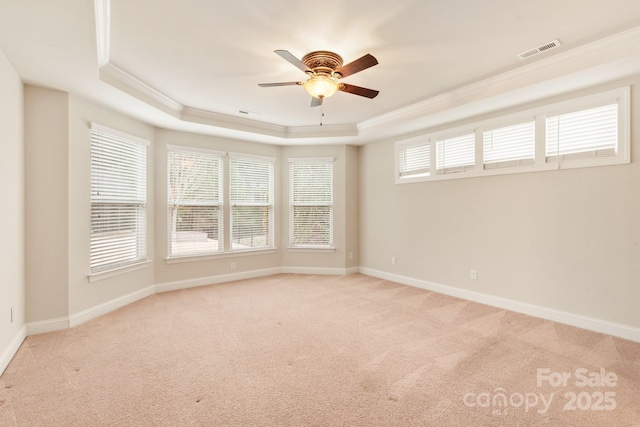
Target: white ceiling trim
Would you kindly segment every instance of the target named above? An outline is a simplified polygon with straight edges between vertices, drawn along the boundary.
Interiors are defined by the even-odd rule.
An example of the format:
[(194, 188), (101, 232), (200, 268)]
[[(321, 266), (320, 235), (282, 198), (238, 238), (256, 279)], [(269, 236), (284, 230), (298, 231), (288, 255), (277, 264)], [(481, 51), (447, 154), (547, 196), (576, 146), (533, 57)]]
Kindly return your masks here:
[(96, 25), (97, 42), (98, 66), (102, 67), (108, 64), (110, 53), (110, 0), (94, 0), (94, 4)]
[(231, 116), (227, 115), (185, 106), (179, 118), (184, 121), (218, 127), (235, 130), (283, 138), (287, 137), (286, 136), (287, 127), (265, 123), (243, 118)]
[[(361, 130), (383, 126), (405, 121), (460, 105), (476, 101), (481, 98), (506, 92), (530, 84), (539, 83), (541, 75), (548, 74), (550, 70), (562, 70), (563, 75), (568, 74), (594, 66), (602, 64), (602, 56), (610, 53), (622, 47), (623, 51), (618, 54), (616, 58), (607, 58), (606, 63), (625, 55), (638, 54), (637, 46), (640, 45), (640, 26), (632, 29), (616, 34), (564, 52), (517, 68), (483, 80), (430, 98), (397, 110), (360, 122), (357, 127)], [(628, 70), (627, 74), (638, 73), (640, 69), (633, 67)], [(601, 83), (607, 82), (605, 75)]]
[(309, 138), (334, 137), (351, 136), (359, 136), (357, 125), (353, 124), (344, 124), (340, 125), (325, 125), (307, 126), (289, 127), (287, 131), (287, 138), (298, 138), (302, 137)]
[(100, 80), (139, 99), (144, 102), (157, 108), (179, 119), (184, 108), (184, 106), (138, 79), (114, 64), (107, 62), (104, 66), (100, 67), (99, 76)]
[(281, 126), (190, 107), (180, 103), (127, 72), (120, 67), (110, 62), (110, 0), (95, 0), (96, 29), (99, 73), (100, 80), (180, 120), (228, 129), (276, 137), (285, 139), (290, 138), (351, 137), (358, 135), (358, 129), (356, 124), (329, 125), (321, 126)]
[[(574, 77), (605, 64), (615, 64), (617, 68), (615, 72), (604, 73), (596, 78), (591, 75), (583, 84), (590, 85), (611, 81), (623, 75), (634, 75), (640, 73), (640, 26), (536, 61), (471, 84), (437, 95), (425, 100), (355, 124), (315, 126), (282, 126), (190, 107), (182, 104), (154, 88), (110, 62), (110, 0), (94, 0), (95, 9), (99, 76), (100, 80), (183, 122), (202, 124), (214, 128), (245, 132), (253, 136), (260, 135), (277, 138), (283, 142), (313, 138), (335, 138), (346, 137), (356, 144), (364, 143), (399, 135), (425, 127), (445, 124), (462, 109), (465, 114), (471, 114), (465, 106), (475, 106), (475, 113), (478, 114), (478, 107), (485, 112), (555, 95), (579, 88)], [(498, 105), (494, 103), (496, 97), (502, 98), (510, 93), (519, 95), (509, 101), (510, 105)], [(566, 85), (550, 85), (540, 92), (540, 85), (563, 78), (571, 82)], [(625, 68), (620, 70), (619, 63)]]

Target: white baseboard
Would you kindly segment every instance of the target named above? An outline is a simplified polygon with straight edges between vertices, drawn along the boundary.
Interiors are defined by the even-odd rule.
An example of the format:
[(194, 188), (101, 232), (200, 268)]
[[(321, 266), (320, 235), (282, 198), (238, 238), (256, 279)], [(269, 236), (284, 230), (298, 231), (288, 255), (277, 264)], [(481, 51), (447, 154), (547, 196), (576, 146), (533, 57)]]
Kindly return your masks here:
[(61, 318), (48, 319), (48, 320), (32, 322), (26, 324), (26, 330), (27, 336), (35, 335), (45, 333), (68, 329), (69, 327), (69, 317), (59, 317)]
[(298, 274), (321, 275), (344, 275), (353, 274), (348, 272), (350, 271), (356, 274), (359, 270), (359, 268), (352, 269), (340, 268), (332, 268), (310, 267), (282, 267), (281, 272), (289, 274)]
[(640, 329), (630, 326), (590, 317), (518, 301), (496, 296), (445, 285), (363, 267), (359, 267), (359, 272), (363, 274), (451, 296), (480, 303), (561, 323), (638, 342), (640, 342)]
[(16, 353), (23, 342), (27, 335), (27, 328), (25, 324), (18, 332), (15, 336), (10, 342), (8, 346), (0, 354), (0, 375), (2, 375), (4, 371)]
[(157, 293), (190, 288), (234, 281), (274, 275), (283, 272), (279, 266), (274, 268), (247, 271), (214, 276), (163, 283), (155, 285), (155, 292)]
[(144, 298), (154, 294), (156, 288), (152, 285), (142, 289), (117, 298), (90, 308), (75, 314), (69, 316), (69, 327), (73, 327), (85, 322), (93, 319)]
[(26, 327), (26, 336), (33, 335), (67, 329), (93, 319), (156, 293), (234, 281), (267, 276), (283, 273), (314, 274), (341, 275), (358, 273), (358, 267), (348, 269), (338, 268), (323, 268), (275, 267), (272, 268), (233, 273), (164, 283), (149, 286), (145, 288), (114, 299), (66, 317), (28, 323)]

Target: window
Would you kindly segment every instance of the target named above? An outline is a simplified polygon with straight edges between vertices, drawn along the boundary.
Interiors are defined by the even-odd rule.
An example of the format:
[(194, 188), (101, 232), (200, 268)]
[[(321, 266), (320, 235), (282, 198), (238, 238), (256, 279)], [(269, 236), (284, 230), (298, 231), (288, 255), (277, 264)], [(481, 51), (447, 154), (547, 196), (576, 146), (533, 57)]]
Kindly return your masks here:
[(112, 129), (93, 123), (91, 128), (91, 209), (90, 244), (90, 273), (94, 274), (138, 263), (146, 260), (146, 200), (147, 180), (146, 163), (148, 142)]
[(630, 163), (630, 90), (629, 86), (542, 106), (417, 137), (395, 143), (395, 183), (406, 183), (431, 180), (451, 179), (583, 167), (624, 164)]
[(176, 257), (213, 254), (224, 251), (222, 155), (218, 153), (206, 150), (189, 149), (184, 147), (168, 146), (168, 160), (168, 252), (169, 257)]
[(291, 247), (330, 248), (333, 244), (333, 158), (318, 158), (314, 159), (289, 159), (289, 203), (290, 207), (289, 220), (289, 243)]
[(475, 134), (472, 133), (436, 141), (436, 169), (438, 174), (443, 174), (461, 172), (473, 169), (475, 164)]
[(618, 106), (616, 102), (612, 104), (550, 117), (546, 118), (546, 154), (547, 158), (556, 157), (568, 158), (575, 157), (591, 157), (615, 155), (617, 150), (618, 132)]
[(483, 131), (483, 159), (485, 169), (530, 164), (534, 164), (535, 152), (535, 123), (533, 120), (529, 122)]
[(417, 178), (430, 175), (430, 154), (431, 148), (429, 143), (422, 140), (415, 142), (405, 142), (398, 148), (398, 168), (397, 175), (399, 179), (405, 180), (413, 178)]
[(273, 248), (273, 223), (274, 159), (261, 158), (235, 154), (231, 154), (229, 164), (230, 178), (230, 225), (231, 251), (264, 248)]

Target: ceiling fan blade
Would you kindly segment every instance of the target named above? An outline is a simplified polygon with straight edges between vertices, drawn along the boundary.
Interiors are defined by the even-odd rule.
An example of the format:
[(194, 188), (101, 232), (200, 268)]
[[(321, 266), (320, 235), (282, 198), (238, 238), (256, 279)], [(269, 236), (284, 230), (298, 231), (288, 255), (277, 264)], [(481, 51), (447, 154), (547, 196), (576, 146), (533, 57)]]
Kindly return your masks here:
[(285, 50), (275, 50), (274, 52), (290, 63), (298, 68), (305, 73), (313, 71), (309, 69), (304, 63), (289, 52)]
[(320, 98), (312, 97), (310, 107), (317, 107), (322, 105), (323, 101), (324, 98)]
[(361, 87), (344, 83), (341, 83), (339, 89), (341, 91), (365, 97), (372, 99), (376, 97), (379, 93), (379, 91)]
[(379, 64), (377, 60), (373, 55), (367, 54), (356, 60), (352, 62), (337, 69), (336, 72), (340, 74), (343, 78), (353, 74), (376, 65)]
[(284, 86), (297, 85), (301, 85), (304, 83), (300, 82), (281, 82), (279, 83), (264, 83), (258, 84), (258, 86), (263, 87), (273, 87)]

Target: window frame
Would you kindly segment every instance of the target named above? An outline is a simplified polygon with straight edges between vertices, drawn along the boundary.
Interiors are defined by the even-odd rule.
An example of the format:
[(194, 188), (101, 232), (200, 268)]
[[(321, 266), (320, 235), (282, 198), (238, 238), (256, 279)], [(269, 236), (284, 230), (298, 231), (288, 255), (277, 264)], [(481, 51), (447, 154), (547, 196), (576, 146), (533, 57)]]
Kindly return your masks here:
[[(275, 166), (276, 158), (272, 157), (243, 153), (220, 151), (186, 145), (166, 144), (166, 173), (165, 177), (167, 187), (166, 191), (167, 197), (166, 202), (167, 212), (165, 216), (167, 221), (166, 228), (166, 251), (165, 263), (172, 264), (194, 262), (217, 259), (231, 258), (261, 254), (270, 254), (276, 252), (276, 236), (275, 203), (276, 199), (275, 188), (276, 171)], [(208, 253), (199, 253), (176, 255), (170, 255), (169, 206), (169, 151), (202, 152), (219, 156), (221, 160), (220, 166), (221, 182), (220, 210), (221, 214), (220, 229), (223, 236), (223, 246), (219, 251)], [(258, 159), (271, 162), (271, 197), (270, 246), (253, 248), (233, 249), (231, 241), (232, 236), (231, 221), (232, 210), (231, 201), (231, 179), (230, 166), (232, 157), (250, 159)]]
[[(251, 252), (269, 250), (275, 249), (275, 158), (271, 157), (240, 153), (228, 153), (228, 177), (229, 211), (228, 220), (229, 235), (228, 250), (225, 246), (225, 251), (231, 253)], [(262, 206), (268, 208), (268, 216), (269, 220), (268, 227), (268, 241), (265, 246), (233, 249), (233, 208), (236, 206), (237, 202), (231, 199), (232, 193), (233, 178), (231, 175), (231, 163), (234, 159), (241, 159), (247, 161), (254, 161), (264, 163), (268, 165), (270, 174), (268, 183), (269, 191), (269, 200), (265, 203), (252, 203), (240, 202), (242, 206)]]
[[(520, 120), (506, 124), (501, 124), (497, 126), (486, 126), (481, 129), (482, 135), (482, 168), (485, 170), (514, 167), (535, 164), (536, 154), (536, 120), (534, 116), (528, 120)], [(488, 162), (485, 156), (486, 146), (485, 133), (530, 124), (533, 128), (533, 142), (532, 140), (533, 157), (521, 157), (513, 159)]]
[[(306, 157), (304, 158), (288, 158), (288, 183), (289, 187), (288, 196), (289, 215), (288, 218), (289, 222), (288, 231), (288, 247), (289, 251), (335, 251), (334, 240), (334, 223), (333, 219), (335, 198), (335, 166), (335, 157)], [(293, 203), (294, 188), (292, 164), (303, 163), (309, 164), (314, 163), (326, 163), (331, 165), (331, 201), (314, 205)], [(329, 206), (329, 240), (328, 244), (319, 244), (315, 245), (309, 243), (295, 244), (294, 212), (296, 206)]]
[[(431, 176), (431, 142), (427, 139), (423, 137), (417, 137), (406, 140), (400, 141), (396, 144), (396, 156), (395, 169), (396, 183), (401, 182), (406, 183), (423, 181), (425, 177)], [(426, 169), (426, 172), (406, 173), (405, 172), (402, 167), (402, 153), (406, 150), (418, 147), (426, 147), (429, 151), (429, 165)], [(418, 169), (419, 171), (423, 169)]]
[[(618, 113), (618, 135), (617, 154), (606, 156), (583, 157), (579, 153), (565, 154), (557, 156), (547, 156), (546, 149), (546, 138), (545, 141), (545, 155), (548, 163), (555, 164), (559, 164), (561, 170), (574, 167), (587, 167), (603, 165), (620, 164), (614, 160), (619, 157), (629, 160), (624, 163), (630, 163), (630, 144), (626, 145), (620, 144), (621, 137), (621, 133), (625, 131), (625, 127), (629, 130), (629, 115), (623, 116), (625, 110), (619, 101), (617, 115)], [(605, 106), (613, 103), (611, 98), (609, 101), (594, 102), (589, 104), (585, 104), (583, 108), (578, 109), (572, 108), (559, 108), (549, 111), (545, 117), (545, 135), (546, 133), (546, 119), (549, 118)], [(613, 162), (606, 161), (606, 159), (613, 159)], [(627, 123), (622, 122), (626, 117)], [(629, 113), (629, 104), (626, 109)], [(588, 152), (583, 152), (588, 155)]]
[[(148, 148), (151, 141), (93, 122), (90, 125), (90, 159), (91, 163), (90, 170), (91, 181), (90, 186), (90, 212), (91, 210), (89, 237), (89, 269), (88, 280), (92, 282), (144, 267), (148, 264), (148, 188), (149, 184), (148, 173), (148, 161), (149, 157)], [(94, 144), (100, 143), (97, 139), (101, 134), (106, 138), (112, 138), (118, 142), (136, 147), (143, 147), (142, 152), (130, 159), (137, 163), (141, 170), (136, 170), (133, 175), (140, 179), (140, 182), (136, 181), (133, 185), (143, 192), (140, 199), (135, 202), (124, 197), (116, 198), (109, 203), (98, 199), (94, 185), (94, 158), (97, 154), (94, 150)], [(94, 234), (93, 229), (97, 225), (94, 221), (94, 206), (99, 204), (126, 205), (135, 205), (142, 209), (135, 215), (136, 243), (135, 256), (125, 260), (104, 264), (98, 268), (91, 266), (94, 262)]]
[[(465, 178), (577, 168), (626, 164), (630, 163), (630, 86), (618, 88), (548, 104), (514, 113), (446, 129), (401, 140), (395, 143), (395, 183), (400, 184)], [(617, 154), (609, 156), (576, 157), (546, 159), (546, 118), (608, 105), (616, 102), (618, 106), (618, 131)], [(436, 170), (436, 141), (475, 132), (476, 137), (475, 154), (475, 166), (455, 173), (432, 173), (427, 176), (401, 178), (400, 173), (400, 150), (419, 139), (430, 145), (431, 151), (431, 171)], [(533, 120), (535, 132), (534, 160), (532, 164), (521, 164), (516, 161), (496, 167), (486, 167), (484, 160), (483, 131), (515, 125)]]
[[(462, 173), (469, 171), (474, 170), (478, 161), (477, 144), (477, 140), (478, 136), (475, 129), (468, 131), (440, 137), (432, 139), (432, 154), (435, 154), (435, 175), (442, 175)], [(453, 142), (453, 140), (459, 139), (468, 136), (473, 136), (473, 141), (471, 141), (473, 146), (473, 162), (461, 164), (438, 167), (440, 162), (446, 162), (446, 148), (442, 147), (442, 157), (440, 154), (441, 147), (447, 142)]]
[[(166, 179), (167, 185), (166, 192), (167, 196), (166, 231), (166, 260), (172, 260), (207, 257), (220, 255), (224, 253), (226, 244), (225, 235), (226, 220), (225, 211), (225, 188), (224, 160), (226, 153), (219, 151), (187, 146), (167, 144), (166, 147)], [(216, 206), (218, 209), (218, 241), (222, 240), (222, 245), (218, 244), (218, 249), (214, 251), (206, 251), (177, 254), (172, 254), (172, 224), (170, 220), (172, 205), (172, 201), (170, 198), (170, 180), (171, 166), (169, 157), (171, 152), (181, 153), (199, 153), (213, 158), (217, 158), (219, 162), (219, 170), (217, 171), (219, 183), (219, 195), (218, 200), (214, 203), (205, 204), (200, 206)], [(197, 206), (194, 204), (181, 204), (184, 206)]]

